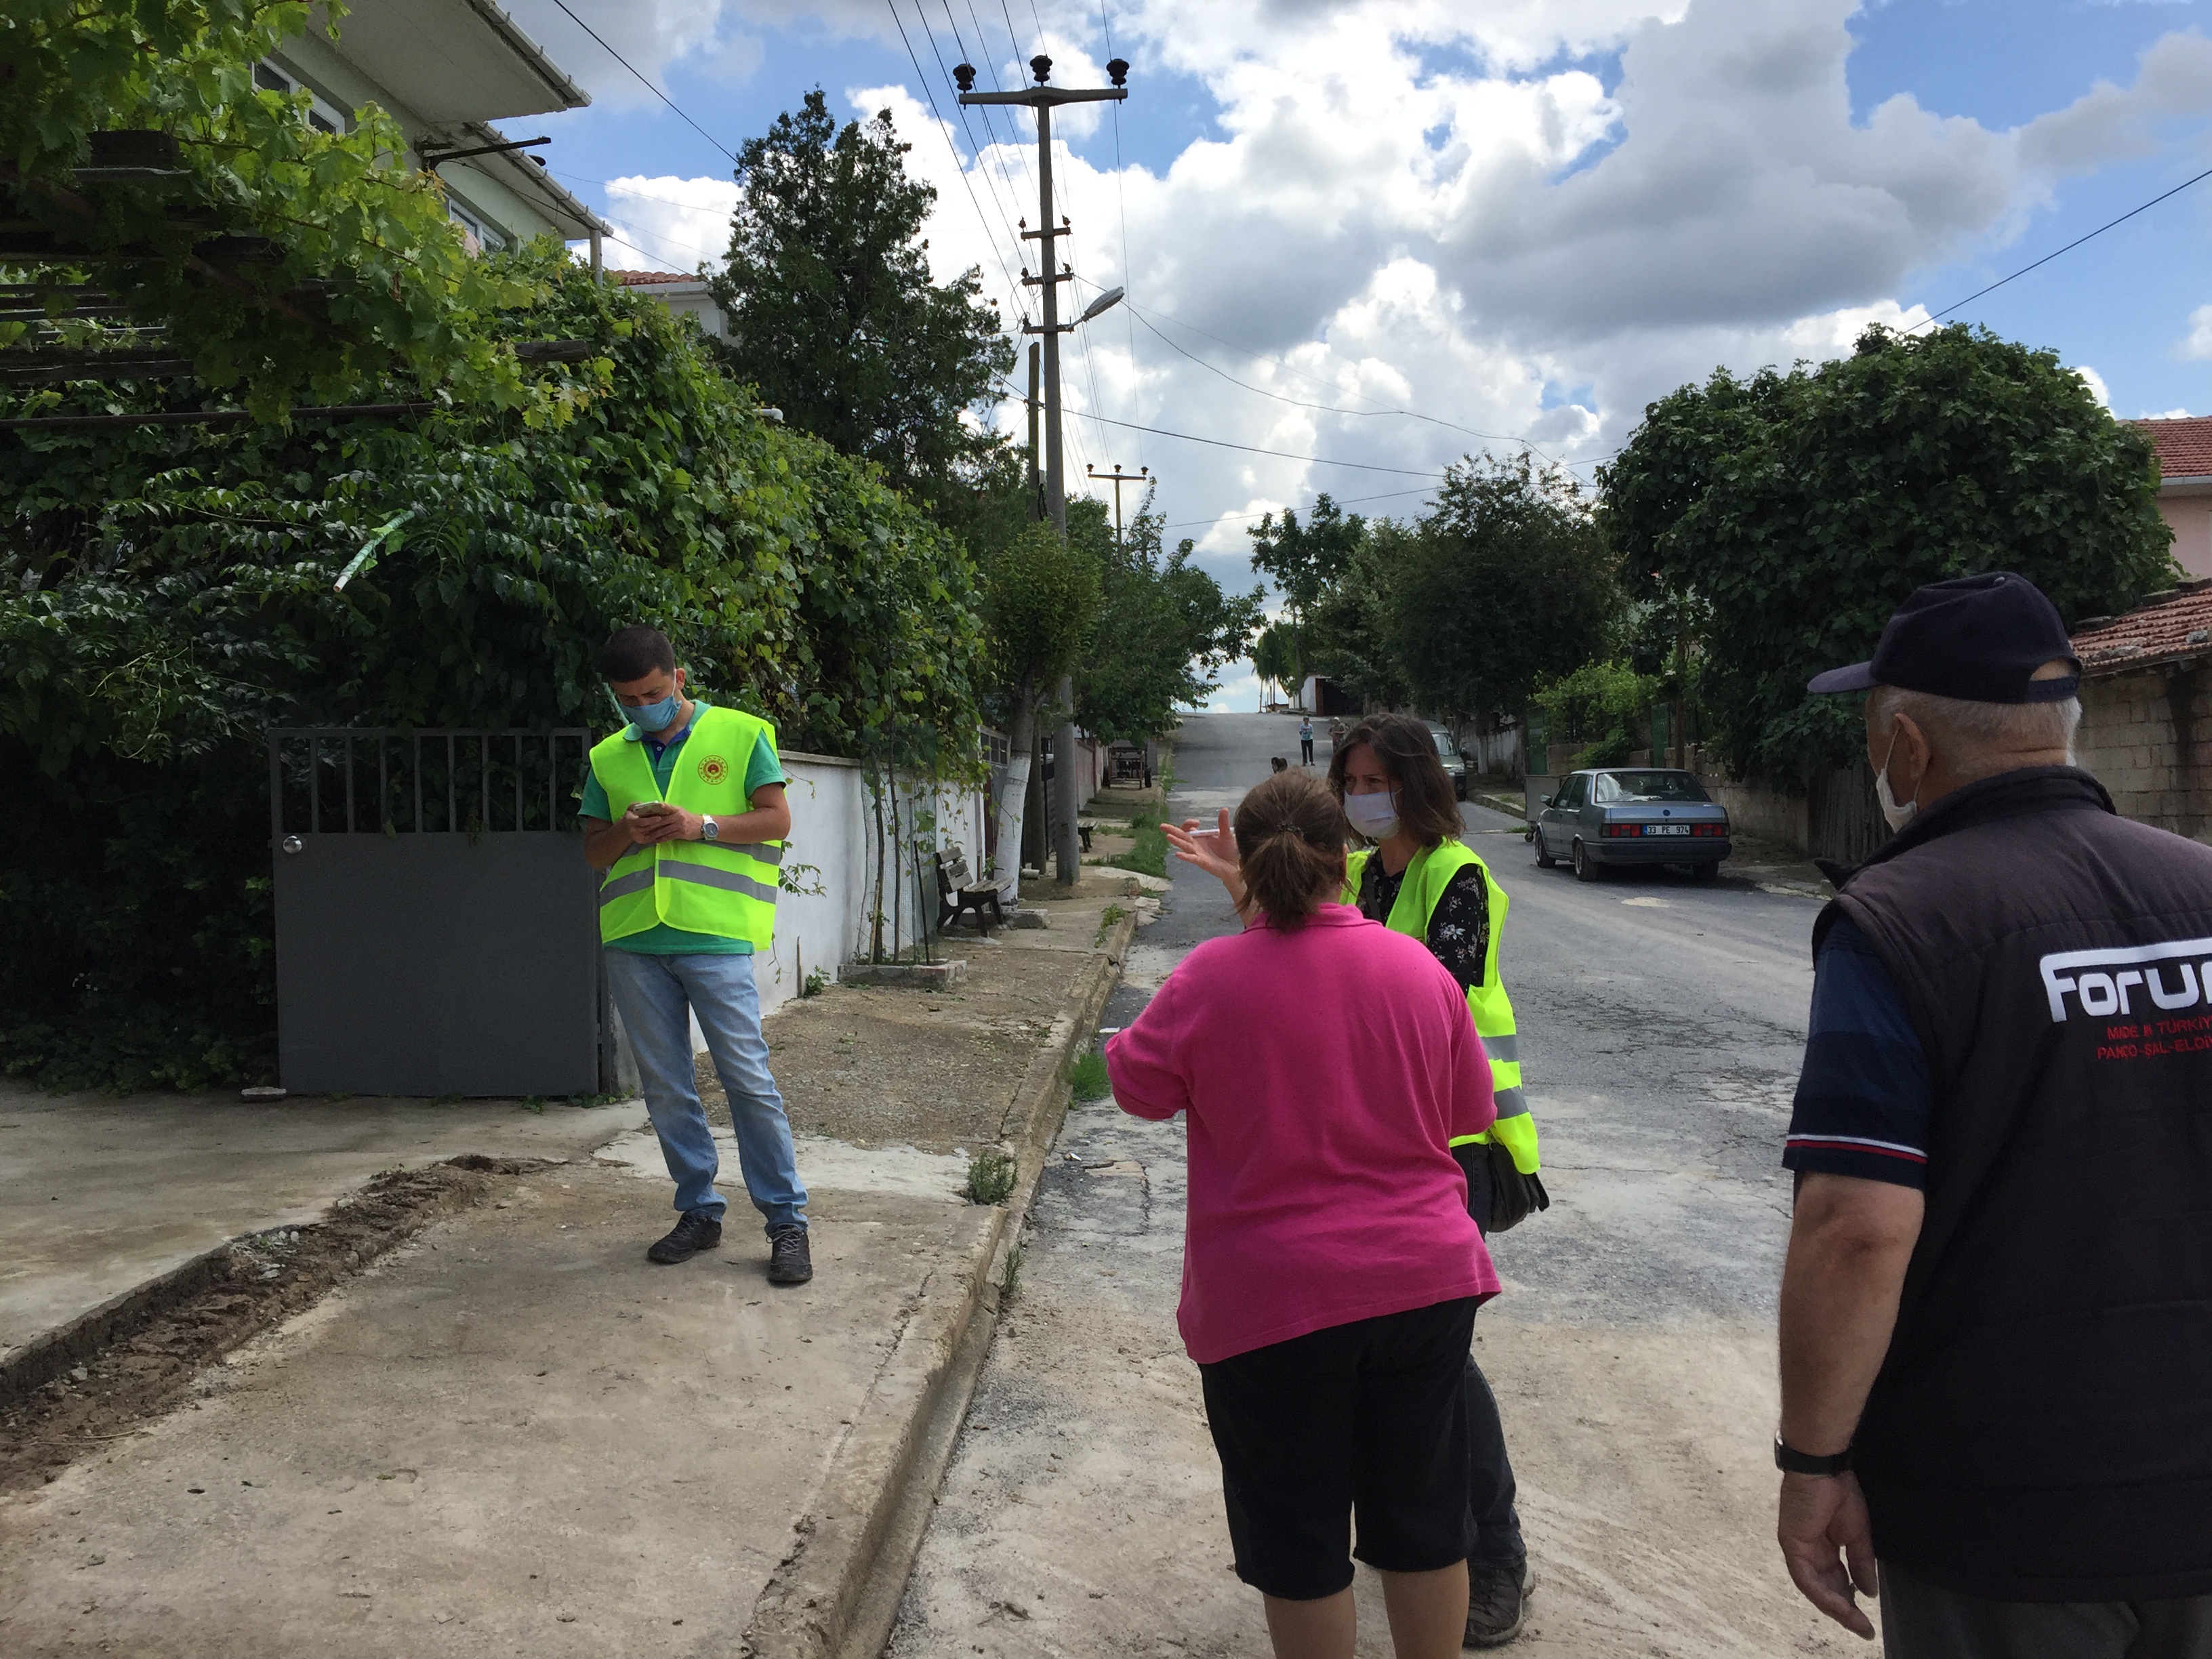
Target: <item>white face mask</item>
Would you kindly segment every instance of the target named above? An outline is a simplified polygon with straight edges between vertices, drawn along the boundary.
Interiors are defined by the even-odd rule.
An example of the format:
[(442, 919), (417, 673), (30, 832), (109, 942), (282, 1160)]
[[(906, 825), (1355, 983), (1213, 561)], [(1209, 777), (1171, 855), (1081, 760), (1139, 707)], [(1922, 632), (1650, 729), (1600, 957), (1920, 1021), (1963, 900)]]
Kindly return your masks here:
[(1395, 834), (1400, 823), (1394, 792), (1384, 791), (1364, 794), (1347, 793), (1344, 798), (1344, 807), (1347, 819), (1358, 832), (1370, 840), (1380, 842)]
[(1887, 775), (1889, 760), (1893, 752), (1898, 735), (1893, 729), (1890, 745), (1876, 780), (1877, 799), (1880, 810), (1893, 832), (1902, 830), (1918, 811), (1917, 800), (1900, 804), (1895, 799)]

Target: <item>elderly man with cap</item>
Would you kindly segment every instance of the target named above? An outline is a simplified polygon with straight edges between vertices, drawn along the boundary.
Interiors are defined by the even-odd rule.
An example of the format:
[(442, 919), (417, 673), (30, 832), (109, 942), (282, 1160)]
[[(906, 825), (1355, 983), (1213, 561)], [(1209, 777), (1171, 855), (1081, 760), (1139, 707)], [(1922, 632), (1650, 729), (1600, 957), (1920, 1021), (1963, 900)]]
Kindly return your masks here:
[(1922, 587), (1891, 617), (1871, 662), (1816, 677), (1813, 692), (1866, 691), (1867, 751), (1894, 838), (1849, 873), (1816, 922), (1811, 1026), (1784, 1158), (1798, 1184), (1781, 1298), (1780, 1544), (1792, 1578), (1816, 1607), (1864, 1638), (1875, 1633), (1853, 1591), (1877, 1594), (1888, 1659), (2201, 1659), (2212, 1655), (2212, 848), (2118, 817), (2098, 781), (2070, 763), (2080, 667), (2054, 606), (2021, 576), (1996, 573)]

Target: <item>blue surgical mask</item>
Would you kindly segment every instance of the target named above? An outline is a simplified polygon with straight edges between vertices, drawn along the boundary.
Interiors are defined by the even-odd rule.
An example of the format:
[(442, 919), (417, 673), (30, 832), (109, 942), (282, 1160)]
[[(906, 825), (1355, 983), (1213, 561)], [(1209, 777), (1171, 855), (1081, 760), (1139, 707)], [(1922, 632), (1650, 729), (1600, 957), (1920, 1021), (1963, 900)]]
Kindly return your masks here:
[(1346, 793), (1342, 800), (1346, 815), (1354, 830), (1369, 840), (1379, 842), (1388, 839), (1399, 827), (1399, 817), (1395, 792), (1384, 791), (1364, 794)]
[(625, 708), (624, 712), (642, 733), (658, 733), (665, 730), (675, 721), (683, 700), (679, 690), (658, 702), (641, 707)]

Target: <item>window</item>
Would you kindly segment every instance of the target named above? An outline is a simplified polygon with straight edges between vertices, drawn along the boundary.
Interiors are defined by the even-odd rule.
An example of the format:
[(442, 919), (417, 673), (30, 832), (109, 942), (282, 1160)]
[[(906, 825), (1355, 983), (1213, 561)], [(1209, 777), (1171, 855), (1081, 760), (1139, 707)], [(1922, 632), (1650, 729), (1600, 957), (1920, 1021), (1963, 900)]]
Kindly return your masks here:
[(254, 78), (257, 88), (289, 95), (305, 91), (308, 99), (307, 119), (312, 127), (325, 133), (342, 134), (350, 129), (351, 122), (349, 116), (286, 70), (266, 61), (255, 64)]
[(1710, 798), (1690, 773), (1685, 771), (1653, 769), (1599, 774), (1597, 800), (1601, 801), (1680, 803), (1705, 803)]
[(1568, 780), (1561, 801), (1561, 808), (1568, 810), (1578, 809), (1585, 803), (1589, 780), (1588, 775), (1576, 774)]

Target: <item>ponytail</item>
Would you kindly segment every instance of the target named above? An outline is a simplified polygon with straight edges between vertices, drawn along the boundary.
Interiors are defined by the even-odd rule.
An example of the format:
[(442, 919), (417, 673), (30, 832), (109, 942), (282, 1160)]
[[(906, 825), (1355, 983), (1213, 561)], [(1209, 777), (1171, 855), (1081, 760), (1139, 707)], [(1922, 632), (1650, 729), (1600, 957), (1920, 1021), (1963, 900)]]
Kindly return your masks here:
[(1285, 770), (1272, 776), (1249, 792), (1236, 813), (1233, 828), (1247, 891), (1273, 927), (1295, 927), (1311, 916), (1322, 902), (1329, 902), (1342, 878), (1346, 827), (1340, 804), (1327, 785), (1305, 772)]

